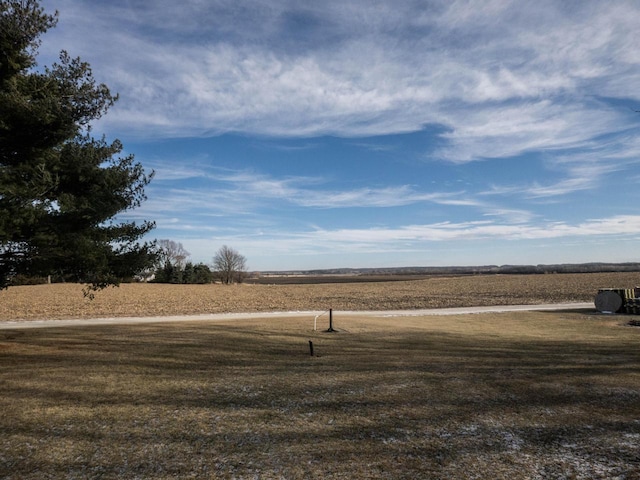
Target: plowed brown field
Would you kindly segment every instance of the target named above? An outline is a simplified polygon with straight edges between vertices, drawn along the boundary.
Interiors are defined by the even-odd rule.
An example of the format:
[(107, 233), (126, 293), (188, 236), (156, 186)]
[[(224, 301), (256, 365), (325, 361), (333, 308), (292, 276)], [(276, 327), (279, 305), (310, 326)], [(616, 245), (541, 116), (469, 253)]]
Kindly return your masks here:
[(592, 301), (599, 288), (629, 288), (640, 284), (640, 273), (591, 273), (585, 274), (513, 275), (493, 275), (450, 277), (436, 277), (412, 281), (366, 282), (302, 285), (195, 285), (127, 284), (97, 292), (94, 301), (83, 297), (81, 284), (61, 284), (13, 287), (0, 292), (0, 320), (18, 320), (137, 316), (180, 315), (233, 312), (328, 310), (386, 310), (501, 305), (536, 304)]

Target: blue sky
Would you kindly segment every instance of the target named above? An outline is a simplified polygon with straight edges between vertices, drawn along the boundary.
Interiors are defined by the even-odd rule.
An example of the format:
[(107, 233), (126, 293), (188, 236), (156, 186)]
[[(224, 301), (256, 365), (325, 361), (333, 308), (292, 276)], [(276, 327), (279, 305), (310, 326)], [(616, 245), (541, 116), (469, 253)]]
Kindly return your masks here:
[(155, 177), (147, 189), (148, 202), (121, 218), (154, 220), (158, 223), (150, 238), (179, 240), (195, 260), (210, 263), (215, 251), (225, 243), (246, 256), (250, 270), (311, 269), (315, 268), (609, 262), (640, 261), (640, 84), (640, 4), (636, 1), (552, 1), (282, 0), (134, 1), (44, 0), (42, 6), (60, 13), (58, 26), (44, 36), (38, 63), (49, 66), (62, 48), (90, 63), (95, 77), (121, 96), (116, 105), (92, 127), (94, 135), (120, 140)]

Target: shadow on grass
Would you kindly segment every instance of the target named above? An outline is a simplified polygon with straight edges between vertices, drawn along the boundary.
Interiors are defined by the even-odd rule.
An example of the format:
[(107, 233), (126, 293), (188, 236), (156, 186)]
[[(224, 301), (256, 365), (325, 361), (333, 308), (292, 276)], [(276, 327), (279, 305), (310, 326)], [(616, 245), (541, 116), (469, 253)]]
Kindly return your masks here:
[(0, 476), (4, 478), (40, 478), (47, 475), (113, 478), (141, 476), (164, 478), (195, 476), (202, 478), (330, 478), (334, 477), (405, 478), (524, 478), (546, 477), (607, 478), (640, 472), (636, 446), (640, 438), (640, 357), (637, 339), (602, 335), (597, 340), (518, 340), (508, 337), (399, 329), (385, 335), (366, 332), (314, 337), (320, 357), (308, 356), (309, 332), (298, 329), (186, 324), (155, 326), (36, 330), (0, 342), (1, 432)]

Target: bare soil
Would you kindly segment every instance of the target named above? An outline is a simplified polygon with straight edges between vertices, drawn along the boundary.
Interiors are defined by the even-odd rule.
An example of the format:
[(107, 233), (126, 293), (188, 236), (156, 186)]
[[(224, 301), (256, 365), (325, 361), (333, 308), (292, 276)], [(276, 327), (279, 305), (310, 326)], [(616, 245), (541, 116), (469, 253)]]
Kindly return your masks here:
[(599, 288), (630, 288), (640, 284), (640, 273), (588, 273), (582, 274), (514, 275), (489, 275), (430, 278), (410, 281), (366, 282), (350, 282), (330, 284), (270, 285), (197, 285), (123, 284), (117, 288), (108, 288), (97, 293), (94, 301), (83, 297), (81, 284), (60, 284), (13, 287), (0, 292), (0, 320), (64, 319), (133, 316), (187, 315), (194, 314), (329, 310), (393, 310), (500, 305), (541, 304), (572, 302), (592, 302)]

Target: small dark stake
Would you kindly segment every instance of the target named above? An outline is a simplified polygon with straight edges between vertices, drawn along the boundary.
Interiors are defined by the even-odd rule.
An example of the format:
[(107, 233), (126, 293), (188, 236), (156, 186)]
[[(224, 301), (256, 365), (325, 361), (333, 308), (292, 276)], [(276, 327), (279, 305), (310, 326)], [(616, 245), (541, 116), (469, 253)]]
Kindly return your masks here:
[(311, 341), (309, 341), (310, 355), (310, 356), (314, 356), (313, 342)]
[(327, 331), (328, 332), (333, 332), (337, 331), (333, 329), (332, 316), (332, 309), (330, 309), (329, 312), (329, 319), (330, 323), (329, 328)]

